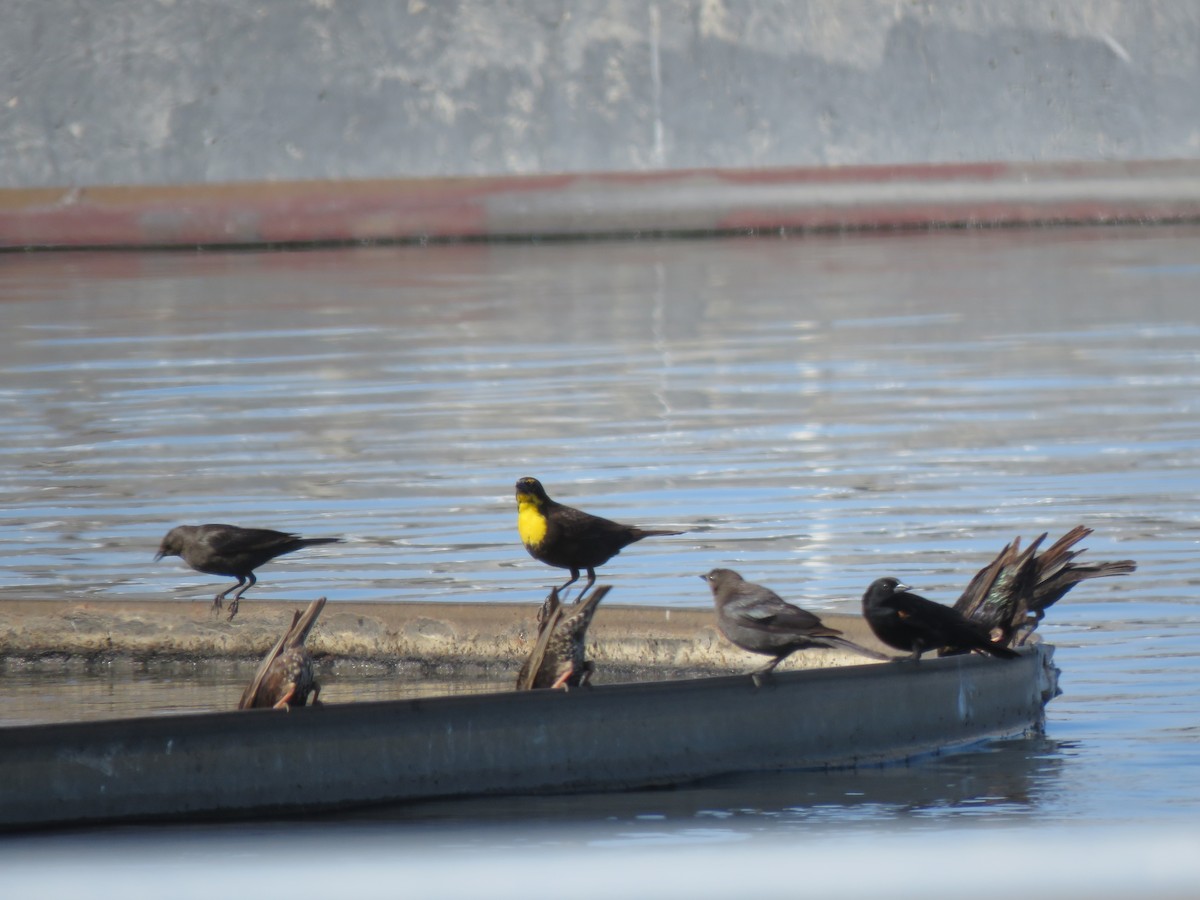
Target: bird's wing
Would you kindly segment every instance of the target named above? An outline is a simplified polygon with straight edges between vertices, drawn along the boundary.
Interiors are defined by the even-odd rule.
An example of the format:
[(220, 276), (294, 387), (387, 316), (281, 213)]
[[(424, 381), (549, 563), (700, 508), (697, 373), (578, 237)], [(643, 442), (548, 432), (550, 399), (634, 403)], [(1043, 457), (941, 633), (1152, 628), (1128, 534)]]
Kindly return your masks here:
[[(726, 611), (734, 615), (746, 626), (766, 630), (808, 631), (821, 628), (823, 624), (816, 615), (786, 602), (772, 592), (739, 593), (726, 607)], [(834, 629), (828, 629), (831, 634), (838, 634)]]
[(205, 532), (204, 537), (205, 543), (214, 550), (220, 552), (256, 552), (290, 544), (299, 539), (298, 535), (268, 529), (242, 528), (234, 526), (228, 526)]
[(290, 626), (278, 640), (261, 662), (250, 685), (244, 691), (239, 701), (237, 708), (242, 709), (252, 708), (257, 694), (271, 665), (280, 654), (289, 636), (293, 631), (301, 617), (300, 611), (296, 609)]
[(557, 588), (553, 588), (543, 605), (544, 616), (539, 616), (539, 631), (534, 647), (519, 672), (516, 686), (516, 690), (531, 690), (544, 661), (547, 647), (564, 613), (564, 609), (560, 602)]

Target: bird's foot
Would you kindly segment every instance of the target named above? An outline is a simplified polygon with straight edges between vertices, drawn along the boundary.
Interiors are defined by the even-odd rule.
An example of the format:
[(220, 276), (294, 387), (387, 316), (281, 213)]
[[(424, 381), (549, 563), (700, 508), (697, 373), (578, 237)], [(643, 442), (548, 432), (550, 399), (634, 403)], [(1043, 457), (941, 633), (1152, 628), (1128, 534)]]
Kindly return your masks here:
[(229, 603), (229, 613), (227, 621), (231, 622), (237, 613), (239, 606), (239, 601), (235, 598)]
[(286, 712), (290, 712), (290, 707), (289, 702), (294, 698), (296, 691), (296, 684), (293, 682), (288, 685), (286, 693), (274, 704), (273, 709), (282, 709)]

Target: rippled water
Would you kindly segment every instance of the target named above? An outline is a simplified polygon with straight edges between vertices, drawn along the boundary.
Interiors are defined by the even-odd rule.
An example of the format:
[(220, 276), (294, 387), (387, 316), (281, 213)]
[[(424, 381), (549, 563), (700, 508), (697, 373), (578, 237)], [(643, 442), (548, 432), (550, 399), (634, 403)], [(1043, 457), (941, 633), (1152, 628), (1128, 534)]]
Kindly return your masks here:
[(898, 820), (1099, 823), (1194, 821), (1200, 810), (1200, 617), (1196, 566), (1200, 519), (1200, 230), (1147, 228), (672, 242), (417, 247), (251, 254), (53, 254), (0, 257), (0, 589), (5, 597), (208, 598), (221, 581), (151, 557), (163, 532), (176, 522), (227, 521), (349, 537), (348, 544), (302, 552), (263, 568), (253, 598), (536, 600), (558, 575), (526, 557), (515, 539), (512, 482), (536, 474), (557, 498), (621, 520), (689, 529), (627, 550), (603, 570), (621, 602), (703, 607), (709, 600), (695, 574), (726, 564), (813, 608), (850, 611), (871, 579), (890, 573), (947, 602), (1010, 537), (1092, 525), (1089, 558), (1136, 558), (1136, 576), (1086, 584), (1053, 610), (1043, 634), (1057, 646), (1065, 693), (1050, 706), (1046, 739), (1011, 742), (887, 773), (761, 777), (671, 792), (556, 801), (428, 806), (385, 814), (384, 823), (572, 820), (674, 836), (718, 821), (724, 834)]

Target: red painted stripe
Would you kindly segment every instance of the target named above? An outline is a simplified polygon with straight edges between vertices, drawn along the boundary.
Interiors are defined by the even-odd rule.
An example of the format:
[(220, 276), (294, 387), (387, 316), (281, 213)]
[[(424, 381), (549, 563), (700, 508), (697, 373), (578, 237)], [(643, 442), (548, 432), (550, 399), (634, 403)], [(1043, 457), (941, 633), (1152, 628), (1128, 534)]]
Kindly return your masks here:
[(1176, 221), (1200, 219), (1200, 161), (1138, 161), (1106, 163), (1013, 164), (1009, 163), (571, 174), (508, 177), (84, 188), (79, 190), (0, 190), (0, 247), (76, 247), (236, 245), (359, 241), (638, 232), (921, 227), (1147, 220)]

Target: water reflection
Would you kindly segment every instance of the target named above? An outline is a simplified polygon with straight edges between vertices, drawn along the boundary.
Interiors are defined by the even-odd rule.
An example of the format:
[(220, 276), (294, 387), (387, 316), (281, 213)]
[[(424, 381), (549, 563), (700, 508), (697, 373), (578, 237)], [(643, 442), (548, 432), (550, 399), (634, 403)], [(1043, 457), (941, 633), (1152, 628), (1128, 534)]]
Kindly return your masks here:
[(1055, 785), (1066, 755), (1072, 753), (1072, 745), (1041, 736), (993, 742), (948, 754), (927, 757), (902, 765), (816, 772), (784, 772), (737, 774), (665, 789), (614, 794), (488, 798), (484, 800), (425, 802), (378, 808), (340, 816), (349, 821), (475, 825), (520, 820), (530, 824), (557, 826), (603, 821), (616, 837), (635, 827), (637, 835), (675, 833), (683, 826), (720, 828), (726, 832), (758, 832), (764, 829), (819, 830), (829, 826), (851, 827), (857, 824), (918, 826), (924, 821), (977, 819), (990, 825), (1010, 819), (1048, 821), (1062, 812), (1054, 809)]

